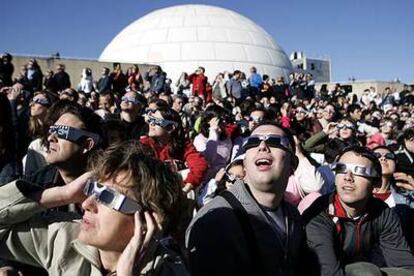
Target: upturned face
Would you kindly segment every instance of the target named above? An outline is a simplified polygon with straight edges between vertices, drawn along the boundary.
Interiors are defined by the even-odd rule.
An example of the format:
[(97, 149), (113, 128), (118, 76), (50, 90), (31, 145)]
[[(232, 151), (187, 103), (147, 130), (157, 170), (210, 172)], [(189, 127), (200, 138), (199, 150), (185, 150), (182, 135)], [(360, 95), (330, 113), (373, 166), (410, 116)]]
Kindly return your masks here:
[[(149, 125), (149, 130), (148, 135), (149, 137), (158, 138), (165, 138), (170, 136), (169, 131), (164, 128), (158, 125), (151, 123)], [(151, 113), (151, 117), (152, 116), (156, 118), (164, 119), (161, 113), (157, 110), (156, 112)]]
[(327, 121), (331, 121), (334, 117), (335, 113), (335, 110), (333, 106), (329, 105), (327, 106), (326, 106), (323, 112), (323, 119), (324, 117)]
[[(98, 249), (118, 252), (122, 252), (127, 245), (134, 233), (134, 219), (133, 215), (124, 214), (102, 204), (96, 201), (95, 195), (91, 195), (82, 203), (82, 207), (85, 211), (83, 217), (78, 238), (82, 243), (97, 247)], [(117, 187), (122, 186), (126, 186), (124, 182), (129, 180), (122, 171), (118, 176), (115, 184), (112, 180), (103, 181), (101, 185), (108, 186), (117, 191), (128, 196), (122, 188), (122, 191)]]
[[(365, 201), (370, 197), (372, 193), (373, 187), (372, 179), (366, 177), (355, 175), (350, 171), (345, 172), (347, 173), (336, 173), (335, 180), (336, 190), (339, 196), (341, 202), (346, 205), (351, 206), (358, 204)], [(370, 160), (366, 158), (356, 154), (353, 152), (347, 152), (342, 156), (338, 162), (343, 163), (356, 164), (362, 167), (373, 166)]]
[[(47, 139), (49, 144), (47, 153), (46, 154), (46, 159), (49, 164), (61, 165), (64, 164), (68, 165), (70, 164), (75, 165), (77, 161), (82, 159), (84, 154), (84, 147), (73, 142), (64, 139), (58, 138), (56, 133), (51, 133)], [(64, 113), (55, 123), (55, 125), (62, 125), (71, 127), (81, 129), (85, 127), (83, 122), (76, 116), (70, 113)]]
[(375, 150), (374, 149), (374, 153), (378, 158), (380, 162), (382, 170), (382, 175), (386, 176), (390, 176), (395, 172), (396, 168), (396, 161), (394, 153), (385, 148), (379, 148)]
[(33, 97), (32, 102), (30, 105), (30, 115), (33, 116), (40, 116), (44, 115), (47, 111), (47, 106), (36, 101), (39, 100), (47, 100), (46, 96), (42, 95), (43, 94), (39, 94)]
[[(261, 143), (256, 147), (246, 150), (244, 162), (244, 166), (246, 174), (245, 176), (245, 180), (252, 189), (262, 192), (271, 192), (279, 194), (283, 194), (286, 188), (287, 183), (292, 171), (291, 164), (292, 153), (285, 150), (267, 145), (265, 141), (261, 141)], [(272, 125), (262, 125), (254, 130), (251, 135), (268, 135), (273, 134), (275, 135), (286, 136), (282, 129)]]

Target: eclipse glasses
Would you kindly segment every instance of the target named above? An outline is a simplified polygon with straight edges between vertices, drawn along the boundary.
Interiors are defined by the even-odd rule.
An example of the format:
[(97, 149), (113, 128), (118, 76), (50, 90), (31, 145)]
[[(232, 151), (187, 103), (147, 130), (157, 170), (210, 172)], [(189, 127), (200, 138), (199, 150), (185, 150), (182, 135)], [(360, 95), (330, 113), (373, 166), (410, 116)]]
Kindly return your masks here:
[(139, 212), (143, 211), (142, 207), (139, 203), (112, 189), (95, 181), (90, 179), (86, 184), (84, 190), (84, 194), (89, 197), (89, 196), (94, 195), (97, 202), (101, 203), (101, 204), (106, 206), (119, 212), (126, 214), (133, 214), (138, 211)]

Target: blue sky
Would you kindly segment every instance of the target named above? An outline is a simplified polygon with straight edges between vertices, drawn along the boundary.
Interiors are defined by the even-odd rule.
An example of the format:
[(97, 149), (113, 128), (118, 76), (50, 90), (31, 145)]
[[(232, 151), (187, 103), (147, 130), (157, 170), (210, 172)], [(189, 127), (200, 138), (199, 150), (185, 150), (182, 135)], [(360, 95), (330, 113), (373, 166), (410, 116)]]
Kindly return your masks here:
[(295, 50), (302, 50), (309, 56), (329, 56), (332, 61), (332, 76), (335, 81), (343, 81), (353, 76), (357, 79), (391, 80), (398, 77), (405, 82), (414, 83), (414, 31), (413, 0), (290, 0), (286, 1), (272, 0), (190, 1), (164, 0), (11, 0), (2, 0), (2, 15), (0, 19), (0, 52), (6, 51), (19, 54), (48, 55), (59, 51), (62, 57), (97, 58), (111, 39), (127, 25), (149, 12), (159, 8), (180, 4), (197, 3), (215, 5), (234, 10), (250, 18), (271, 34), (288, 55)]

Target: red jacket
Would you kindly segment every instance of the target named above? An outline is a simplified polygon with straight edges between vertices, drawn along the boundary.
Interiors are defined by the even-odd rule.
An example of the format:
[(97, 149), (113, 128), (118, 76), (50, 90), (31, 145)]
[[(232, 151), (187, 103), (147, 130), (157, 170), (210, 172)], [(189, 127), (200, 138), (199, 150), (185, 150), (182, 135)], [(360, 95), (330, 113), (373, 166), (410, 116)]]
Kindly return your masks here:
[(189, 172), (187, 176), (184, 180), (184, 184), (189, 182), (194, 188), (199, 186), (208, 168), (208, 164), (204, 157), (197, 151), (193, 145), (189, 140), (185, 141), (185, 146), (183, 156), (172, 156), (171, 151), (171, 145), (161, 145), (157, 143), (153, 138), (146, 136), (140, 137), (140, 142), (151, 147), (155, 152), (157, 158), (162, 161), (171, 160), (179, 160), (184, 162), (188, 168)]
[(203, 74), (198, 74), (192, 73), (188, 78), (189, 80), (192, 84), (192, 94), (196, 96), (200, 95), (201, 96), (204, 98), (206, 91), (207, 77)]

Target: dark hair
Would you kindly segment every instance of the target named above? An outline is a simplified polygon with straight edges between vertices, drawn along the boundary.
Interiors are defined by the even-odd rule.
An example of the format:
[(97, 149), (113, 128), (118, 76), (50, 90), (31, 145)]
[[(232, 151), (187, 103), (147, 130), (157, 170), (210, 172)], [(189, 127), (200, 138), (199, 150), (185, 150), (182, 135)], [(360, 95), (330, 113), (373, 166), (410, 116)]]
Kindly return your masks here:
[[(378, 149), (383, 149), (387, 150), (392, 153), (394, 153), (394, 151), (388, 146), (384, 145), (380, 145), (375, 147), (372, 149), (373, 152)], [(397, 161), (397, 160), (398, 159), (394, 160)]]
[(402, 137), (402, 138), (406, 140), (409, 139), (413, 138), (414, 136), (414, 128), (408, 128), (403, 132)]
[[(200, 129), (201, 134), (205, 137), (209, 137), (209, 130), (210, 126), (209, 123), (212, 118), (216, 117), (222, 120), (226, 117), (224, 109), (221, 107), (216, 105), (212, 105), (205, 109), (201, 116)], [(223, 128), (220, 137), (218, 139), (223, 140), (227, 138), (227, 136), (225, 132)]]
[(74, 89), (72, 88), (68, 88), (64, 90), (60, 93), (64, 95), (65, 94), (69, 96), (70, 97), (72, 97), (74, 102), (77, 102), (79, 98), (78, 92)]
[(5, 94), (0, 94), (0, 110), (1, 114), (0, 119), (0, 171), (3, 166), (10, 162), (16, 154), (15, 145), (15, 140), (14, 133), (12, 125), (12, 115), (11, 110), (10, 103)]
[(230, 163), (226, 168), (226, 172), (227, 172), (232, 168), (238, 166), (244, 166), (244, 160), (242, 159), (237, 159), (239, 160), (235, 160)]
[(156, 97), (151, 98), (148, 102), (148, 106), (150, 104), (154, 104), (157, 106), (157, 110), (158, 109), (162, 107), (165, 108), (169, 108), (169, 106), (167, 102), (163, 100)]
[(255, 102), (251, 99), (245, 99), (245, 100), (241, 102), (239, 106), (241, 111), (242, 116), (245, 116), (250, 113), (250, 110), (255, 107)]
[(382, 172), (382, 170), (380, 162), (377, 157), (373, 154), (373, 151), (365, 147), (354, 145), (345, 148), (337, 155), (336, 160), (339, 161), (342, 156), (346, 153), (348, 152), (352, 152), (359, 156), (361, 156), (369, 160), (373, 165), (374, 170), (378, 173), (379, 176), (374, 178), (375, 177), (371, 178), (374, 180), (374, 184), (376, 185), (380, 183)]
[(264, 116), (264, 120), (269, 119), (268, 117), (269, 117), (268, 111), (264, 108), (260, 106), (253, 106), (246, 115), (250, 115), (252, 113), (257, 111), (262, 112), (263, 112)]
[(178, 159), (182, 157), (184, 153), (185, 143), (186, 139), (185, 138), (185, 133), (180, 116), (177, 112), (168, 106), (164, 101), (159, 100), (165, 104), (160, 105), (157, 104), (157, 109), (161, 114), (164, 119), (176, 122), (176, 126), (170, 133), (170, 138), (171, 152), (172, 156)]
[(351, 113), (355, 112), (355, 110), (359, 110), (357, 109), (361, 110), (361, 106), (358, 104), (352, 104), (348, 106), (347, 109), (347, 114), (349, 115)]
[(104, 138), (104, 144), (105, 146), (109, 145), (109, 134), (108, 136), (109, 131), (114, 130), (119, 132), (120, 134), (121, 141), (125, 141), (127, 137), (126, 132), (126, 127), (124, 123), (119, 119), (109, 119), (105, 121), (104, 121), (102, 125), (102, 129)]
[(258, 124), (252, 129), (252, 133), (258, 128), (264, 125), (269, 125), (274, 126), (282, 130), (285, 134), (285, 135), (289, 140), (290, 146), (291, 144), (291, 149), (295, 154), (296, 150), (296, 144), (292, 134), (290, 130), (282, 126), (278, 123), (274, 121), (270, 120), (264, 120)]
[[(75, 102), (65, 99), (64, 100), (60, 100), (51, 106), (48, 110), (45, 120), (45, 127), (49, 128), (48, 127), (52, 125), (64, 114), (69, 113), (79, 118), (83, 122), (85, 126), (84, 130), (97, 134), (102, 137), (101, 124), (101, 118), (90, 109), (82, 106)], [(43, 141), (46, 142), (46, 140)]]

